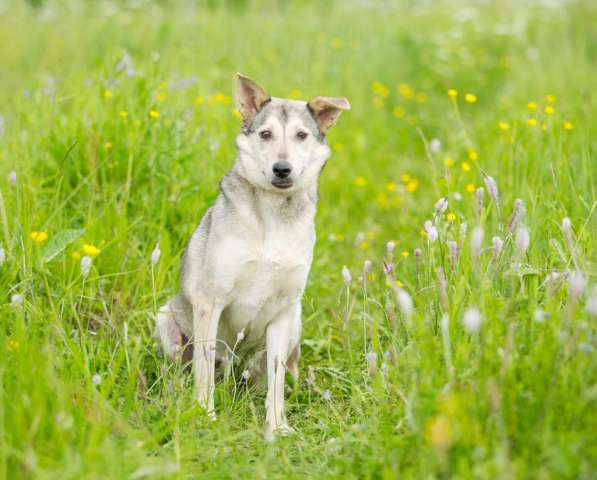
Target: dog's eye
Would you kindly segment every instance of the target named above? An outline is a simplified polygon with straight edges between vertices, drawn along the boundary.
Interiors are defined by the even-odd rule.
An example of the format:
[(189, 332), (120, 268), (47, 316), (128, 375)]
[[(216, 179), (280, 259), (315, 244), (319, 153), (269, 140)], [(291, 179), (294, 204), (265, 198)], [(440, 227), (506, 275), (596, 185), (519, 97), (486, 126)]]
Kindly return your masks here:
[(307, 133), (303, 131), (298, 131), (296, 135), (297, 139), (301, 141), (306, 139), (308, 135)]
[(266, 130), (259, 132), (260, 139), (267, 140), (271, 139), (272, 135), (272, 132), (268, 130)]

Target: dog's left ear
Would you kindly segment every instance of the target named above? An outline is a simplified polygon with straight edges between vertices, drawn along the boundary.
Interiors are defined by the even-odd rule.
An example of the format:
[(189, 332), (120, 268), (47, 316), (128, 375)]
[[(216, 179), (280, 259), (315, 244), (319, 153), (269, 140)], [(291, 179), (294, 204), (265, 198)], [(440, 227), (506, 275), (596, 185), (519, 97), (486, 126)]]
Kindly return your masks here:
[(320, 97), (316, 97), (308, 102), (308, 107), (316, 121), (321, 132), (325, 135), (329, 129), (333, 126), (343, 110), (350, 110), (350, 104), (346, 98)]
[(272, 99), (265, 89), (255, 82), (242, 74), (238, 73), (236, 75), (236, 102), (238, 110), (245, 122), (250, 122), (262, 108), (265, 104)]

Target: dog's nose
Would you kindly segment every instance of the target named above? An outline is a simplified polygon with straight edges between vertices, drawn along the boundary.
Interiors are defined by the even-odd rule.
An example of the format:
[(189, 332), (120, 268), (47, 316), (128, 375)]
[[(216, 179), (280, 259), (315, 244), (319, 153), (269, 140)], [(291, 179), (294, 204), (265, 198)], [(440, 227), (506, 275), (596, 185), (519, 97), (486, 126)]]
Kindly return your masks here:
[(279, 161), (281, 162), (276, 162), (273, 166), (273, 171), (276, 177), (281, 178), (285, 178), (289, 176), (292, 170), (291, 166), (288, 162), (284, 161)]

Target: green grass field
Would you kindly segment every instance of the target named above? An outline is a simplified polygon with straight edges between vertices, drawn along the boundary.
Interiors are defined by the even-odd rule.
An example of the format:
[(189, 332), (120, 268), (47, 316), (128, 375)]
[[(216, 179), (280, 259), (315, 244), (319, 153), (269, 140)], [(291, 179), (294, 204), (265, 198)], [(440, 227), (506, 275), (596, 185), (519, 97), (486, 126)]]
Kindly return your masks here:
[[(404, 2), (209, 2), (199, 7), (187, 2), (49, 2), (42, 8), (10, 0), (0, 6), (0, 478), (377, 478), (565, 478), (588, 479), (597, 477), (597, 123), (597, 7), (593, 1)], [(192, 376), (165, 360), (152, 334), (155, 309), (178, 289), (179, 258), (194, 227), (218, 193), (218, 181), (235, 159), (234, 139), (241, 126), (231, 96), (235, 71), (249, 75), (280, 97), (346, 96), (352, 105), (328, 136), (334, 152), (321, 179), (315, 257), (305, 297), (300, 383), (288, 384), (287, 413), (296, 434), (269, 445), (263, 442), (264, 394), (226, 377), (216, 391), (217, 420), (211, 423), (193, 400)], [(524, 202), (517, 225), (510, 226), (516, 198)], [(490, 175), (500, 192), (496, 202), (482, 175)], [(436, 202), (447, 195), (446, 211), (434, 212)], [(350, 285), (343, 283), (342, 266), (351, 271)], [(150, 260), (157, 243), (162, 254), (156, 264)], [(369, 273), (363, 273), (365, 259), (373, 262)], [(383, 261), (395, 267), (384, 275)]]

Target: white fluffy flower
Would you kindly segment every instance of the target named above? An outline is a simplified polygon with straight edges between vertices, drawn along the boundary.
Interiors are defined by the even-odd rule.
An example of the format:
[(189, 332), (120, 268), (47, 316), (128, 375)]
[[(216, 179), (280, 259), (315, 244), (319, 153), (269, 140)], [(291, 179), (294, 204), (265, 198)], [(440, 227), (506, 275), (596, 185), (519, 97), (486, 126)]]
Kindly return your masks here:
[(429, 146), (431, 152), (435, 153), (439, 153), (441, 150), (441, 142), (438, 138), (434, 138), (432, 139), (431, 140)]
[(351, 282), (352, 278), (349, 269), (345, 266), (343, 266), (342, 270), (342, 274), (343, 282), (348, 286)]
[(437, 229), (433, 224), (431, 220), (427, 220), (424, 225), (424, 228), (427, 234), (427, 236), (430, 242), (434, 242), (436, 241), (438, 237), (438, 233)]
[(482, 245), (484, 237), (484, 229), (480, 226), (476, 226), (473, 230), (471, 237), (470, 244), (471, 250), (471, 254), (473, 258), (478, 258), (481, 252)]
[(101, 384), (101, 376), (97, 373), (93, 375), (92, 380), (93, 385), (98, 386)]
[(88, 276), (90, 272), (93, 262), (92, 258), (89, 256), (85, 256), (81, 258), (80, 265), (82, 277), (86, 279)]
[(395, 290), (397, 300), (400, 308), (405, 317), (409, 318), (412, 315), (414, 306), (413, 301), (410, 295), (403, 289), (397, 286)]
[(7, 178), (8, 182), (12, 185), (16, 184), (17, 179), (17, 175), (16, 171), (12, 171), (8, 174)]
[(569, 296), (573, 299), (579, 298), (583, 293), (585, 289), (587, 283), (585, 277), (580, 271), (574, 271), (570, 273), (568, 278)]
[(395, 247), (395, 243), (392, 241), (388, 241), (386, 245), (387, 252), (390, 256), (394, 251)]
[(473, 334), (477, 333), (480, 329), (482, 322), (482, 318), (481, 314), (477, 308), (471, 307), (464, 312), (462, 320), (463, 324), (465, 328), (469, 333)]
[(528, 249), (530, 242), (530, 232), (525, 226), (521, 226), (518, 230), (516, 236), (515, 243), (518, 257), (520, 258), (523, 257)]
[(363, 270), (365, 274), (368, 274), (371, 269), (372, 263), (370, 260), (365, 260), (363, 267)]
[(332, 397), (331, 391), (329, 390), (325, 390), (322, 394), (322, 398), (326, 401), (330, 401)]
[(447, 210), (448, 206), (448, 198), (447, 196), (439, 199), (436, 203), (434, 207), (436, 214), (444, 213)]
[(489, 193), (489, 194), (497, 206), (499, 203), (499, 195), (497, 185), (495, 181), (491, 176), (484, 174), (483, 176), (486, 187)]
[(242, 373), (241, 375), (242, 377), (245, 381), (249, 379), (251, 375), (249, 370), (245, 369)]
[(18, 308), (22, 306), (23, 302), (23, 296), (20, 294), (16, 293), (11, 296), (11, 306), (14, 308)]
[(154, 267), (159, 261), (161, 256), (161, 252), (160, 248), (159, 243), (157, 243), (151, 255), (151, 263)]

